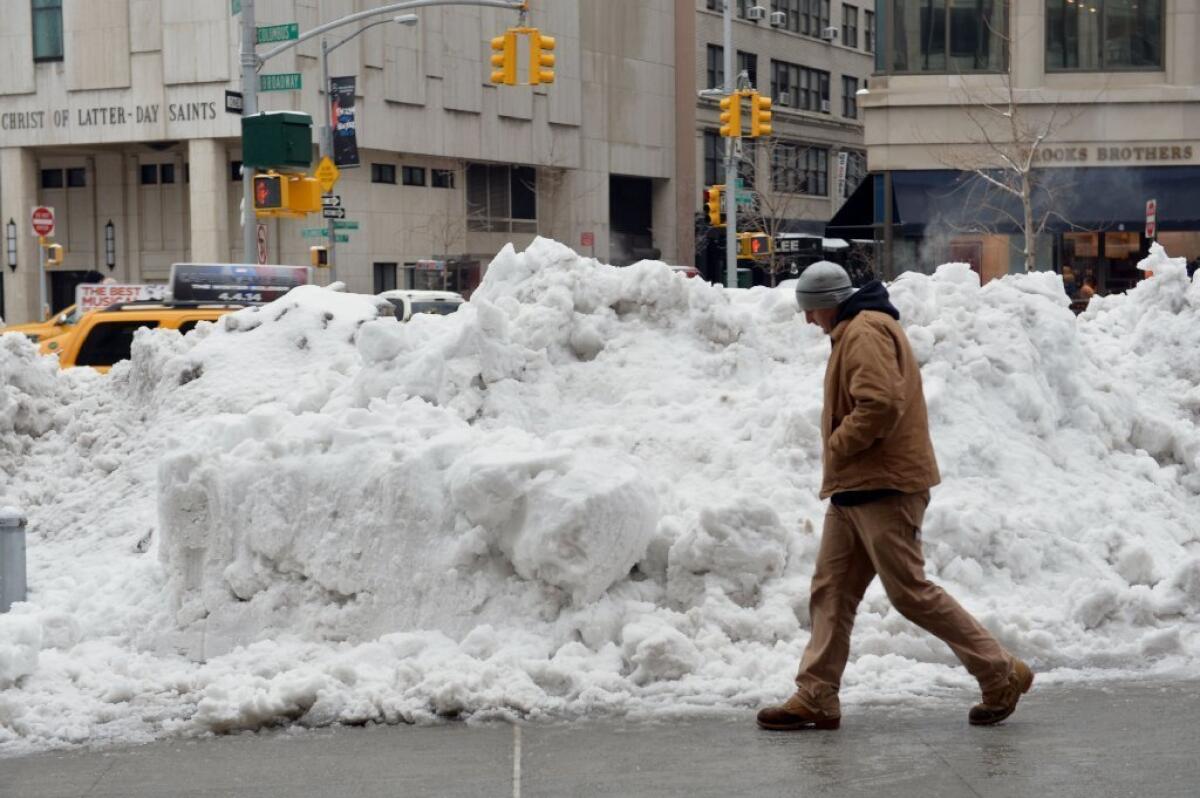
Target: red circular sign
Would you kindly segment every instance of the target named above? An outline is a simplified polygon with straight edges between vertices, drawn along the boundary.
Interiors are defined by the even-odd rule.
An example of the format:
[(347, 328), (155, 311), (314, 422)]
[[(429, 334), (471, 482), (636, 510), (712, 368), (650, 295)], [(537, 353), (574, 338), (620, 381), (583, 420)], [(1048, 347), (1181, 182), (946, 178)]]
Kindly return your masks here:
[(52, 208), (44, 207), (36, 207), (32, 213), (32, 226), (36, 235), (41, 236), (48, 236), (53, 234), (55, 227), (54, 213)]

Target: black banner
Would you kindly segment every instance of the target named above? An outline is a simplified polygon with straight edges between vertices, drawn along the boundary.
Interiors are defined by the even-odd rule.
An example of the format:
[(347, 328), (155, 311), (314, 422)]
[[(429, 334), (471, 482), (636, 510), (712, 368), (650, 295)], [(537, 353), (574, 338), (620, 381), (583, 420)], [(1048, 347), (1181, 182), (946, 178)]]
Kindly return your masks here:
[(359, 166), (359, 159), (356, 136), (355, 92), (356, 79), (353, 75), (348, 77), (335, 77), (330, 79), (329, 93), (331, 105), (331, 122), (333, 145), (333, 161), (337, 167)]

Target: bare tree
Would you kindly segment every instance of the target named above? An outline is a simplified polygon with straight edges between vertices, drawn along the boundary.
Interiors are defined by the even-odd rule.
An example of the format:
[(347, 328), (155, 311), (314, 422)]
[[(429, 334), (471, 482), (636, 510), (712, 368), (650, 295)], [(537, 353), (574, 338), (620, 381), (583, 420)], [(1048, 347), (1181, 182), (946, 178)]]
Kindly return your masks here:
[[(1036, 269), (1036, 241), (1053, 218), (1071, 224), (1059, 211), (1065, 206), (1058, 198), (1067, 188), (1060, 170), (1040, 168), (1047, 143), (1053, 141), (1056, 134), (1076, 119), (1081, 111), (1064, 109), (1059, 103), (1037, 102), (1039, 96), (1014, 87), (1010, 66), (997, 75), (961, 76), (959, 104), (972, 127), (965, 147), (938, 148), (934, 156), (946, 166), (970, 174), (972, 178), (955, 190), (964, 193), (958, 205), (965, 212), (950, 225), (965, 232), (995, 232), (1000, 220), (1010, 223), (1020, 233), (1020, 250), (1026, 272)], [(1011, 55), (1012, 39), (985, 20), (986, 27)]]
[(779, 275), (787, 266), (787, 258), (775, 248), (780, 234), (786, 232), (789, 221), (798, 217), (807, 175), (799, 167), (806, 152), (811, 148), (795, 142), (770, 137), (759, 139), (753, 150), (763, 152), (769, 180), (765, 191), (757, 182), (751, 205), (744, 210), (739, 207), (739, 217), (745, 219), (745, 232), (761, 232), (766, 234), (772, 244), (767, 257), (759, 259), (759, 263), (769, 275), (771, 286), (775, 286)]

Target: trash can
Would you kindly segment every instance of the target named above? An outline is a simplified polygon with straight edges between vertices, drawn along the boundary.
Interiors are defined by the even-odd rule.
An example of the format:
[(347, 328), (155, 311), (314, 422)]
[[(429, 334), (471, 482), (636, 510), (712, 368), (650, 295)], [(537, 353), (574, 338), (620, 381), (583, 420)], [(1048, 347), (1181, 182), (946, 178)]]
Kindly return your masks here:
[(26, 601), (26, 517), (14, 507), (0, 507), (0, 613), (9, 611), (13, 603)]
[(740, 288), (751, 288), (753, 285), (753, 273), (751, 268), (737, 268), (737, 286)]

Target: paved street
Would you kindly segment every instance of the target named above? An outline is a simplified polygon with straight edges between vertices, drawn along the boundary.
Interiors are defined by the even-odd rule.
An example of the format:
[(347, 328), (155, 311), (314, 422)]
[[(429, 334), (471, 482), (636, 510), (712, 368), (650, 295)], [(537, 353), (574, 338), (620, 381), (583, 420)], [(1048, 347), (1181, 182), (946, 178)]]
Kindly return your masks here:
[(18, 798), (241, 796), (304, 798), (311, 796), (687, 796), (778, 795), (801, 796), (1036, 796), (1105, 798), (1195, 795), (1200, 783), (1200, 733), (1194, 720), (1200, 709), (1200, 684), (1036, 689), (1009, 723), (992, 729), (973, 729), (965, 723), (965, 708), (937, 702), (917, 710), (854, 707), (837, 733), (774, 734), (756, 730), (749, 715), (648, 723), (612, 722), (476, 726), (456, 723), (430, 728), (392, 727), (267, 733), (182, 741), (167, 741), (139, 747), (46, 754), (0, 761), (0, 796)]

